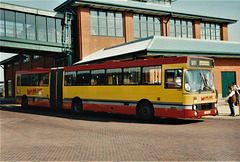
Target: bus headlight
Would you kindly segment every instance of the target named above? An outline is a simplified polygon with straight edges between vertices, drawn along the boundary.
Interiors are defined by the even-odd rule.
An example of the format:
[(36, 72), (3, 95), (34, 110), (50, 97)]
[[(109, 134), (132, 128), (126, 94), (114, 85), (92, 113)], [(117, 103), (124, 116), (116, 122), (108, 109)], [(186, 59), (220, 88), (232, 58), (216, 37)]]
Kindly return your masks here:
[(192, 110), (196, 110), (197, 109), (196, 105), (193, 105), (192, 108)]
[(196, 117), (198, 114), (198, 112), (193, 113), (195, 114)]

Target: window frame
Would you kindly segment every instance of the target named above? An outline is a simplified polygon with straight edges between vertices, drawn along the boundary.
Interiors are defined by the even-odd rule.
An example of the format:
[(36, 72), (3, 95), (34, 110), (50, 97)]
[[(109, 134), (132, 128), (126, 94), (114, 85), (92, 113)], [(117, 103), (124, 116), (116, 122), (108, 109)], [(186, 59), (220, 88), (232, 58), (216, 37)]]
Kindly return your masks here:
[[(164, 71), (165, 75), (164, 82), (164, 88), (167, 89), (182, 89), (183, 85), (183, 71), (184, 73), (183, 68), (178, 68), (176, 69), (165, 69), (165, 73)], [(177, 87), (176, 86), (174, 87), (168, 87), (167, 84), (168, 86), (167, 82), (167, 78), (168, 80), (167, 75), (167, 71), (171, 71), (169, 70), (175, 70), (173, 71), (180, 70), (182, 71), (181, 78), (181, 86)], [(174, 81), (173, 82), (177, 83), (175, 79), (175, 75), (174, 77)], [(176, 79), (178, 77), (177, 75)]]
[[(117, 11), (113, 11), (94, 9), (90, 9), (90, 30), (91, 36), (97, 36), (112, 37), (116, 37), (123, 38), (124, 36), (124, 21), (123, 12)], [(110, 26), (110, 22), (112, 22), (111, 24)], [(122, 25), (119, 25), (120, 24)]]

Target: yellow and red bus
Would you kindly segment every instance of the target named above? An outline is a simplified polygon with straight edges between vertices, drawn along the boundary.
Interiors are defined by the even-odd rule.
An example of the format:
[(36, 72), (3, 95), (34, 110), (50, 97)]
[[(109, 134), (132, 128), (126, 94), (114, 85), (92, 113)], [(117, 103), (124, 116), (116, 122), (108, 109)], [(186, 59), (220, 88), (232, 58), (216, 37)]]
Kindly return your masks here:
[(217, 114), (217, 98), (212, 71), (214, 67), (214, 60), (209, 58), (199, 57), (182, 56), (178, 57), (151, 59), (128, 61), (123, 62), (119, 61), (110, 61), (98, 64), (81, 65), (47, 69), (36, 69), (16, 72), (16, 101), (24, 107), (31, 106), (42, 106), (60, 109), (70, 109), (76, 113), (80, 113), (84, 111), (99, 111), (113, 113), (130, 114), (134, 114), (144, 120), (149, 120), (155, 116), (159, 117), (182, 118), (194, 118), (204, 116)]

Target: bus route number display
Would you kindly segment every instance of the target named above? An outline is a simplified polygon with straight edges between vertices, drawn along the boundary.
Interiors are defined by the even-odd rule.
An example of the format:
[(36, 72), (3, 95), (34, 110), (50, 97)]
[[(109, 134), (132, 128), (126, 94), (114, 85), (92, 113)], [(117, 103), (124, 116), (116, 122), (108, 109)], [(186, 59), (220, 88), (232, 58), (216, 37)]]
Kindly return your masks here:
[(189, 61), (188, 65), (190, 66), (188, 67), (202, 67), (205, 68), (203, 67), (208, 68), (213, 68), (214, 66), (213, 60), (198, 59), (196, 58), (190, 58)]

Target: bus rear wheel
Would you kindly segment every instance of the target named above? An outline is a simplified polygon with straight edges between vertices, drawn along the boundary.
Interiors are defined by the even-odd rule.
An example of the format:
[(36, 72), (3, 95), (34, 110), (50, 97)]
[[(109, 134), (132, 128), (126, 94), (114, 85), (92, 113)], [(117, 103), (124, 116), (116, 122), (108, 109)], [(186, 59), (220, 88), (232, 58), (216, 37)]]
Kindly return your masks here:
[(82, 104), (81, 100), (76, 98), (76, 99), (73, 100), (72, 105), (72, 112), (77, 114), (81, 114), (83, 111)]
[(21, 107), (23, 108), (27, 108), (28, 106), (28, 100), (26, 96), (23, 96), (22, 98)]
[(137, 117), (141, 119), (141, 120), (148, 121), (153, 119), (154, 117), (154, 110), (152, 104), (148, 102), (144, 102), (140, 103), (137, 107)]

